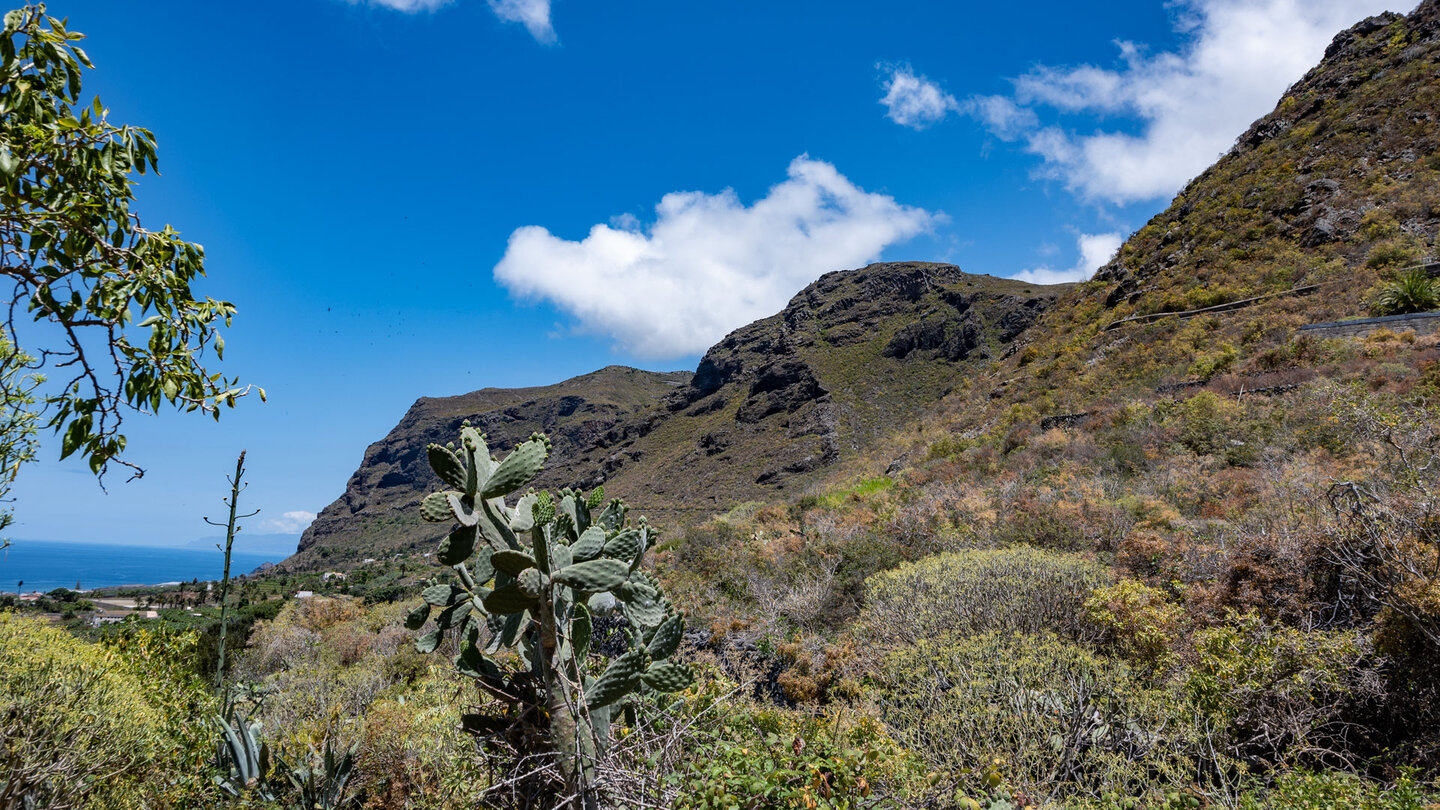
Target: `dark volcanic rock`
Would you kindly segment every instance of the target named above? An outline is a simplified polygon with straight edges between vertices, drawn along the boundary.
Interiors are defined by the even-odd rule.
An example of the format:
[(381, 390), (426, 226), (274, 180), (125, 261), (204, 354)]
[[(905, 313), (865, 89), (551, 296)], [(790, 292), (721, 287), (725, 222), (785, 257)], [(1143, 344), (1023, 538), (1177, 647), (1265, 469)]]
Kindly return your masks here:
[[(688, 372), (656, 373), (614, 366), (553, 385), (526, 389), (487, 389), (454, 397), (420, 398), (384, 438), (370, 446), (339, 499), (324, 509), (299, 541), (301, 555), (315, 545), (353, 547), (369, 556), (381, 549), (435, 533), (435, 527), (418, 521), (418, 500), (440, 484), (430, 469), (425, 450), (427, 444), (455, 442), (461, 424), (467, 420), (485, 434), (493, 452), (502, 454), (537, 431), (545, 431), (553, 441), (552, 462), (543, 483), (553, 486), (571, 485), (583, 479), (579, 459), (592, 448), (622, 441), (639, 426), (620, 424), (691, 380)], [(378, 534), (376, 526), (387, 526), (393, 537)], [(618, 467), (620, 462), (607, 459), (604, 465)]]

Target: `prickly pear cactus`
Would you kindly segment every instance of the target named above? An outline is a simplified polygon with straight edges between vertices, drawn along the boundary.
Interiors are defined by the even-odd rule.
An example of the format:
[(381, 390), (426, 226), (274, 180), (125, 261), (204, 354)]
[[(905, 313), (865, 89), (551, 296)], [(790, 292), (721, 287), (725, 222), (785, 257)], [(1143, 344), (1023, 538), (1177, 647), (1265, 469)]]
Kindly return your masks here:
[[(428, 445), (429, 463), (448, 489), (425, 496), (420, 507), (424, 519), (453, 525), (439, 544), (437, 559), (453, 567), (459, 584), (435, 584), (423, 590), (422, 601), (407, 617), (407, 627), (418, 631), (435, 622), (415, 643), (421, 652), (433, 652), (448, 634), (461, 640), (454, 666), (487, 693), (510, 705), (508, 716), (549, 716), (548, 741), (559, 759), (568, 795), (585, 797), (583, 805), (592, 805), (591, 766), (608, 741), (612, 712), (642, 693), (678, 691), (692, 683), (690, 667), (673, 660), (684, 632), (683, 616), (665, 599), (656, 581), (640, 569), (643, 556), (656, 536), (643, 520), (629, 526), (626, 506), (618, 499), (604, 503), (601, 489), (586, 495), (566, 489), (555, 494), (527, 492), (510, 504), (506, 500), (539, 475), (551, 447), (548, 438), (538, 432), (499, 462), (492, 459), (484, 436), (466, 423), (460, 431), (460, 447)], [(597, 617), (621, 617), (627, 651), (606, 661), (591, 642)], [(492, 657), (503, 648), (516, 651), (527, 666), (525, 671), (508, 670)], [(495, 718), (466, 716), (466, 727), (493, 732), (501, 727)]]

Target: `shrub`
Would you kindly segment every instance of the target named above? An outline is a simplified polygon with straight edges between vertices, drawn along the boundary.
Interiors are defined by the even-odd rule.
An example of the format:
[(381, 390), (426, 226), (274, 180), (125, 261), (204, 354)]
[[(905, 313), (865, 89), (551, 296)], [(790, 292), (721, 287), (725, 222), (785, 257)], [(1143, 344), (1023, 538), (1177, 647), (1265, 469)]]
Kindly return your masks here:
[(1230, 464), (1242, 465), (1254, 462), (1256, 454), (1250, 428), (1245, 422), (1245, 409), (1239, 404), (1209, 391), (1202, 391), (1174, 407), (1173, 418), (1179, 428), (1177, 438), (1182, 445), (1198, 455), (1220, 455)]
[(1424, 269), (1416, 268), (1399, 274), (1394, 280), (1382, 286), (1375, 298), (1372, 308), (1377, 315), (1391, 315), (1417, 313), (1440, 309), (1440, 279), (1431, 278)]
[(869, 693), (900, 742), (920, 754), (928, 764), (953, 776), (969, 791), (982, 794), (995, 786), (998, 775), (1020, 793), (1058, 797), (1110, 793), (1132, 796), (1158, 795), (1189, 783), (1196, 771), (1177, 693), (1150, 687), (1121, 661), (1107, 658), (1050, 634), (1026, 636), (990, 632), (978, 636), (946, 635), (923, 640), (887, 655), (872, 678)]
[(1163, 592), (1136, 580), (1125, 578), (1111, 586), (1097, 588), (1084, 605), (1088, 618), (1105, 631), (1107, 644), (1123, 657), (1140, 667), (1152, 670), (1163, 669), (1171, 657), (1171, 648), (1182, 630), (1185, 614), (1183, 608), (1170, 602)]
[(1096, 638), (1098, 631), (1083, 615), (1083, 604), (1094, 588), (1109, 581), (1104, 567), (1079, 555), (1021, 547), (995, 550), (972, 550), (936, 555), (872, 576), (868, 582), (868, 599), (861, 618), (867, 637), (886, 643), (912, 644), (947, 633), (974, 634), (989, 632), (1024, 633), (1057, 632), (1071, 639)]
[(1354, 774), (1339, 772), (1310, 773), (1301, 771), (1286, 773), (1279, 778), (1273, 790), (1248, 792), (1241, 800), (1240, 810), (1331, 810), (1336, 807), (1352, 810), (1428, 810), (1440, 801), (1440, 793), (1419, 783), (1408, 773), (1402, 774), (1396, 782), (1388, 785), (1368, 780)]
[(745, 808), (896, 808), (916, 806), (904, 797), (913, 796), (924, 786), (919, 760), (902, 749), (878, 721), (852, 710), (834, 710), (815, 716), (758, 704), (738, 694), (739, 686), (713, 673), (671, 702), (664, 724), (647, 730), (648, 741), (634, 741), (639, 754), (650, 749), (645, 766), (655, 770), (661, 759), (674, 758), (663, 765), (662, 787), (668, 795), (664, 806), (690, 810), (741, 810)]
[(365, 796), (367, 810), (420, 810), (480, 806), (484, 787), (488, 783), (484, 759), (472, 741), (456, 731), (456, 714), (470, 700), (457, 694), (456, 679), (437, 677), (423, 679), (400, 697), (378, 700), (363, 716), (364, 731), (356, 763), (358, 787)]
[(1373, 655), (1368, 639), (1357, 632), (1306, 630), (1270, 625), (1251, 613), (1232, 617), (1231, 623), (1202, 631), (1196, 635), (1194, 665), (1185, 682), (1196, 709), (1227, 731), (1234, 755), (1265, 766), (1297, 757), (1309, 762), (1348, 749), (1347, 735), (1353, 730), (1348, 713), (1350, 707), (1378, 697), (1381, 681), (1369, 661)]
[(213, 791), (206, 777), (209, 734), (186, 710), (207, 709), (203, 686), (171, 656), (185, 644), (151, 634), (133, 637), (124, 651), (84, 642), (42, 621), (0, 613), (0, 719), (1, 783), (13, 807), (166, 808), (202, 806)]

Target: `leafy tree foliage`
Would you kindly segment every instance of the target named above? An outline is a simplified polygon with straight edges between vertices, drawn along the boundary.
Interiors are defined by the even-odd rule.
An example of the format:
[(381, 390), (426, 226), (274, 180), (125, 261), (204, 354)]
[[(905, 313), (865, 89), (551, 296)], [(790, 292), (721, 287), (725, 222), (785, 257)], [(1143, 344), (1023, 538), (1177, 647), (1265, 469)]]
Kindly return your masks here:
[[(45, 424), (62, 435), (61, 456), (80, 453), (98, 475), (113, 462), (144, 472), (119, 458), (127, 444), (120, 427), (124, 411), (158, 412), (165, 402), (183, 411), (200, 411), (214, 416), (253, 389), (203, 367), (209, 351), (220, 360), (225, 346), (218, 325), (229, 324), (235, 309), (229, 302), (197, 297), (190, 287), (204, 272), (202, 246), (185, 241), (168, 225), (158, 231), (144, 229), (133, 210), (135, 176), (157, 170), (156, 138), (146, 129), (112, 123), (101, 101), (81, 102), (82, 70), (94, 66), (64, 21), (46, 15), (43, 3), (7, 12), (0, 35), (0, 272), (12, 285), (2, 329), (15, 346), (5, 355), (12, 373), (0, 374), (0, 392), (6, 414), (44, 413)], [(42, 368), (52, 371), (57, 379), (36, 388)], [(5, 416), (6, 426), (25, 425), (24, 417)], [(14, 373), (18, 363), (30, 373)]]

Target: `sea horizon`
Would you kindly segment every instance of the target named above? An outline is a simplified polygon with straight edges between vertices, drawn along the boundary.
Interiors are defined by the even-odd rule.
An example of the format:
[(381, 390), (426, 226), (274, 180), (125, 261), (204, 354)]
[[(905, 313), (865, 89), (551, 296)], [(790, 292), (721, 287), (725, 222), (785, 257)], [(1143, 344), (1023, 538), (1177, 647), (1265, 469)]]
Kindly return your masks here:
[[(83, 590), (124, 586), (151, 586), (174, 582), (219, 580), (223, 573), (224, 555), (222, 550), (155, 545), (44, 540), (16, 540), (0, 551), (0, 593), (47, 592), (56, 588)], [(289, 555), (277, 552), (237, 552), (232, 553), (231, 577), (250, 573), (265, 563), (277, 563)]]

